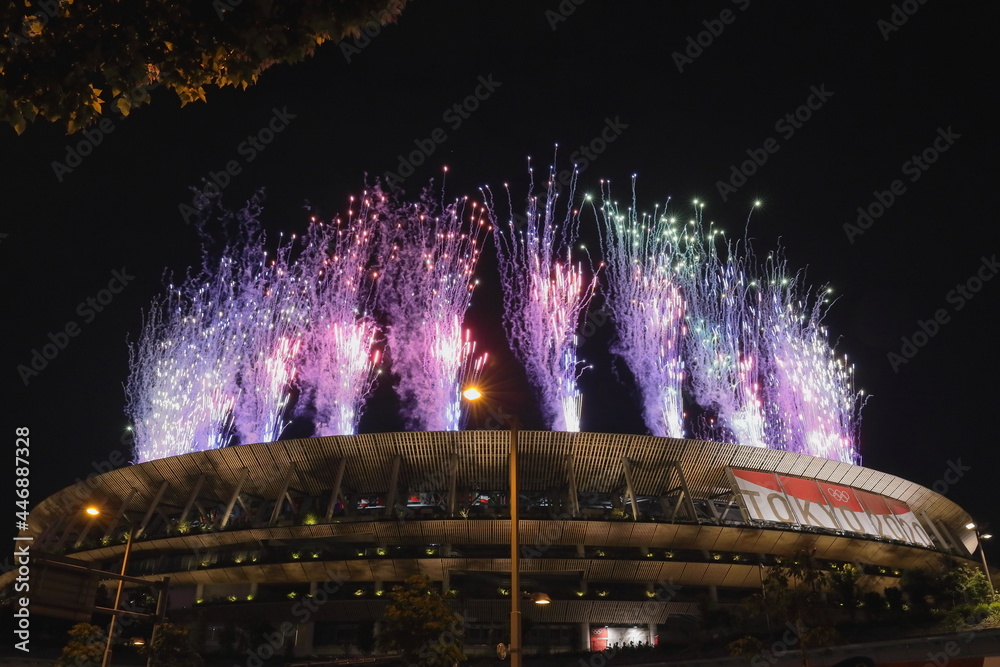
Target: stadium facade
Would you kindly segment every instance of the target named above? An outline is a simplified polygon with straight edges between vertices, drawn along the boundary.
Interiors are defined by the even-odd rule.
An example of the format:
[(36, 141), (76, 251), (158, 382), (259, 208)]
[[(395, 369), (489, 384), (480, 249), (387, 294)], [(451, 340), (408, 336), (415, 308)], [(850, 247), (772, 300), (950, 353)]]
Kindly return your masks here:
[[(45, 499), (32, 510), (29, 523), (35, 551), (71, 558), (97, 570), (119, 570), (129, 532), (133, 537), (127, 575), (153, 583), (169, 576), (168, 619), (204, 625), (209, 646), (237, 626), (255, 623), (284, 629), (287, 652), (300, 656), (352, 653), (370, 648), (391, 587), (421, 573), (450, 593), (464, 618), (467, 652), (487, 651), (506, 638), (510, 604), (509, 431), (391, 433), (300, 439), (198, 452), (119, 468), (77, 483)], [(860, 466), (788, 452), (710, 442), (624, 434), (520, 432), (518, 460), (522, 594), (546, 593), (553, 603), (543, 606), (524, 604), (526, 652), (579, 650), (669, 641), (689, 634), (706, 599), (720, 605), (736, 604), (760, 586), (763, 568), (808, 550), (823, 565), (862, 564), (862, 588), (879, 591), (895, 584), (906, 569), (935, 567), (943, 554), (971, 560), (978, 545), (969, 514), (949, 499), (916, 483)], [(83, 513), (88, 505), (103, 508), (96, 519)]]

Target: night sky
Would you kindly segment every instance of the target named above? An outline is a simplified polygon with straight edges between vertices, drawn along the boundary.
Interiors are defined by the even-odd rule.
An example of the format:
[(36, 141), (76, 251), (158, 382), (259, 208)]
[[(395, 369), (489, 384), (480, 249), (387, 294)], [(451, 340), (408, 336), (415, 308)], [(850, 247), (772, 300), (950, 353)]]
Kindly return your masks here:
[[(257, 188), (266, 188), (265, 225), (269, 232), (302, 233), (311, 214), (330, 219), (362, 188), (365, 179), (398, 170), (400, 159), (434, 134), (445, 137), (402, 186), (412, 196), (448, 165), (448, 198), (509, 182), (516, 197), (528, 192), (527, 157), (544, 172), (559, 143), (559, 169), (569, 168), (575, 152), (602, 136), (613, 138), (581, 173), (579, 192), (597, 193), (599, 179), (610, 179), (617, 199), (626, 200), (634, 172), (641, 209), (671, 199), (680, 214), (694, 197), (706, 201), (705, 218), (739, 237), (754, 199), (764, 200), (748, 227), (759, 255), (783, 244), (791, 268), (807, 268), (808, 283), (832, 285), (837, 300), (827, 318), (832, 337), (856, 365), (857, 385), (872, 396), (863, 414), (861, 449), (864, 464), (942, 490), (981, 521), (1000, 525), (994, 503), (998, 360), (994, 330), (1000, 290), (994, 191), (998, 180), (994, 106), (996, 10), (961, 2), (763, 3), (753, 0), (688, 3), (575, 1), (523, 3), (414, 0), (398, 22), (359, 42), (325, 45), (316, 57), (295, 66), (275, 66), (247, 91), (212, 91), (207, 102), (182, 107), (168, 90), (153, 91), (153, 103), (123, 120), (111, 115), (111, 130), (71, 172), (52, 165), (86, 138), (40, 123), (20, 135), (0, 127), (0, 186), (4, 190), (0, 244), (4, 281), (6, 422), (12, 447), (15, 425), (31, 428), (33, 503), (93, 471), (91, 463), (131, 456), (123, 446), (127, 337), (138, 335), (143, 310), (163, 288), (165, 269), (180, 274), (199, 261), (200, 238), (178, 208), (192, 202), (191, 188), (235, 159), (240, 171), (222, 191), (226, 205), (238, 208)], [(586, 341), (583, 353), (595, 366), (583, 377), (584, 430), (643, 432), (638, 399), (627, 372), (604, 351), (613, 332), (609, 323)], [(529, 428), (536, 425), (529, 388), (505, 347), (490, 240), (467, 324), (499, 361), (492, 372)], [(16, 369), (69, 323), (80, 331), (26, 387)], [(384, 389), (361, 425), (367, 431), (401, 429), (389, 392)], [(99, 313), (85, 304), (107, 286), (116, 271), (132, 277)], [(937, 316), (910, 360), (892, 366), (888, 357)], [(282, 129), (258, 151), (243, 143), (275, 118)], [(485, 98), (464, 118), (449, 110), (478, 89)], [(767, 157), (741, 185), (732, 171), (754, 155)], [(583, 233), (596, 249), (596, 220), (586, 213)], [(861, 207), (877, 215), (855, 230)]]

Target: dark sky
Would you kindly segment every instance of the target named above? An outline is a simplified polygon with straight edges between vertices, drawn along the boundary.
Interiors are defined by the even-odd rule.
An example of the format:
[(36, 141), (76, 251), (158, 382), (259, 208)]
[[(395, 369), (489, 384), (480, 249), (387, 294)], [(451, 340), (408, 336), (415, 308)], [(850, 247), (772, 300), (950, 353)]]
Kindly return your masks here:
[[(705, 217), (731, 232), (741, 232), (751, 201), (765, 201), (749, 226), (759, 253), (783, 243), (791, 267), (807, 268), (810, 283), (833, 285), (838, 299), (827, 317), (832, 336), (855, 363), (858, 386), (873, 395), (864, 413), (861, 447), (865, 465), (941, 489), (982, 521), (997, 520), (991, 493), (995, 484), (998, 356), (995, 351), (1000, 280), (976, 281), (997, 273), (996, 184), (994, 10), (968, 3), (924, 2), (815, 3), (707, 2), (472, 2), (415, 0), (396, 25), (384, 28), (348, 57), (333, 43), (302, 65), (273, 67), (248, 91), (212, 91), (207, 102), (182, 107), (167, 90), (154, 91), (152, 105), (112, 124), (113, 130), (69, 173), (52, 169), (83, 138), (40, 123), (21, 136), (0, 127), (1, 255), (4, 274), (6, 417), (12, 446), (14, 425), (31, 428), (33, 501), (69, 484), (121, 448), (128, 360), (126, 337), (138, 333), (142, 311), (162, 288), (165, 269), (180, 273), (199, 259), (199, 236), (178, 210), (202, 179), (235, 159), (242, 170), (224, 190), (225, 203), (236, 208), (257, 188), (267, 188), (266, 227), (272, 232), (303, 232), (307, 223), (306, 200), (326, 218), (344, 209), (347, 197), (361, 189), (365, 174), (382, 175), (438, 128), (446, 137), (403, 186), (412, 194), (449, 166), (447, 193), (476, 195), (479, 185), (510, 183), (517, 193), (527, 189), (526, 157), (545, 169), (558, 141), (561, 167), (610, 125), (617, 135), (580, 175), (580, 191), (596, 192), (599, 179), (611, 179), (620, 198), (627, 198), (630, 174), (638, 173), (638, 197), (644, 209), (671, 196), (681, 212), (693, 197), (706, 200)], [(620, 383), (604, 347), (610, 325), (586, 343), (596, 367), (583, 379), (585, 430), (642, 432), (634, 387)], [(503, 359), (493, 262), (485, 260), (470, 320), (478, 338)], [(26, 387), (16, 369), (70, 322), (80, 331)], [(910, 360), (894, 369), (887, 358), (937, 313), (942, 321)], [(240, 143), (266, 126), (278, 110), (288, 124), (251, 162)], [(108, 285), (115, 270), (135, 277), (99, 313), (77, 308)], [(893, 204), (851, 239), (843, 226), (890, 191), (897, 180)], [(445, 112), (480, 86), (480, 79), (492, 81), (493, 91), (459, 124)], [(749, 153), (768, 158), (734, 193), (719, 190)], [(400, 428), (393, 420), (376, 423), (374, 409), (364, 427)], [(809, 119), (793, 125), (781, 119), (799, 109)], [(928, 149), (925, 169), (908, 162)], [(981, 290), (967, 297), (951, 290), (964, 285)], [(584, 234), (595, 234), (591, 216)]]

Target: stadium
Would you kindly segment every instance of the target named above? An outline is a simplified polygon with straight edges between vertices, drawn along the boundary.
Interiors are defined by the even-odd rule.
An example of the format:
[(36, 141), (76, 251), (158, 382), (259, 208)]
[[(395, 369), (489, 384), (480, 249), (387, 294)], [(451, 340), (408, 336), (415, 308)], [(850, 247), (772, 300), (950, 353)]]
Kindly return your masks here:
[[(262, 624), (283, 630), (282, 649), (291, 656), (356, 654), (371, 650), (390, 588), (414, 574), (426, 575), (448, 593), (464, 618), (466, 653), (485, 654), (507, 639), (511, 589), (509, 478), (510, 431), (406, 432), (308, 438), (195, 452), (118, 468), (65, 488), (35, 506), (23, 537), (33, 537), (33, 552), (73, 560), (94, 570), (118, 572), (131, 535), (127, 590), (170, 577), (165, 616), (174, 622), (204, 626), (206, 647), (219, 644), (234, 627)], [(692, 631), (705, 604), (734, 605), (761, 586), (762, 569), (807, 550), (825, 567), (850, 562), (864, 567), (860, 587), (880, 591), (895, 584), (907, 569), (932, 567), (945, 554), (976, 564), (977, 536), (968, 513), (943, 495), (907, 480), (857, 465), (774, 449), (641, 435), (528, 431), (519, 432), (517, 458), (521, 596), (545, 594), (550, 605), (523, 604), (525, 654), (673, 643)], [(70, 617), (66, 607), (35, 597), (31, 614)], [(103, 510), (96, 518), (84, 513), (92, 505)]]

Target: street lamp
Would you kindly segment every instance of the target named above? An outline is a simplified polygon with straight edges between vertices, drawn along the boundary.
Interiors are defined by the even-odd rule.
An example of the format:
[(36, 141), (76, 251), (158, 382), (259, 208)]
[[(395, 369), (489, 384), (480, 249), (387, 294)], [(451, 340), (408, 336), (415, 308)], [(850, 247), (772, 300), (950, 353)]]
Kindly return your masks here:
[(984, 574), (989, 586), (990, 594), (993, 595), (995, 591), (989, 569), (987, 563), (983, 546), (983, 541), (988, 540), (992, 538), (992, 534), (985, 532), (985, 525), (982, 529), (973, 522), (966, 523), (966, 529), (974, 531), (977, 538), (977, 547), (981, 557)]
[[(135, 525), (130, 525), (120, 573), (118, 580), (116, 594), (112, 608), (112, 612), (107, 635), (107, 642), (101, 665), (101, 667), (109, 667), (112, 659), (113, 639), (120, 601), (123, 590), (124, 579), (132, 544), (135, 529)], [(102, 513), (97, 507), (88, 507), (85, 511), (89, 516), (96, 517)]]
[[(512, 417), (510, 423), (509, 486), (509, 497), (511, 532), (510, 536), (511, 582), (510, 640), (509, 653), (511, 667), (521, 667), (521, 627), (519, 568), (519, 529), (517, 467), (518, 426), (516, 417)], [(464, 389), (462, 395), (466, 400), (473, 401), (481, 399), (484, 394), (475, 386)]]

